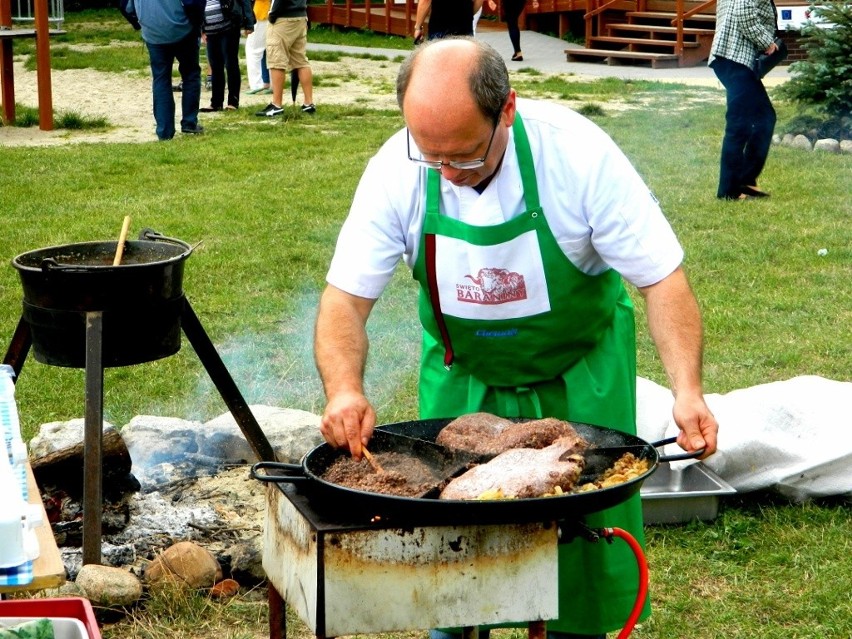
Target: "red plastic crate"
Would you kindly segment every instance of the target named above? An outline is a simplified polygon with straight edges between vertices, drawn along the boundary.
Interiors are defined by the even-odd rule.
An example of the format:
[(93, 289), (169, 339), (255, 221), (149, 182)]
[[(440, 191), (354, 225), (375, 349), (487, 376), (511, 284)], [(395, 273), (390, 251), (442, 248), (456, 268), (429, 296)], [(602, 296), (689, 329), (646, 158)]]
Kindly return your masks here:
[(101, 639), (100, 631), (90, 601), (84, 598), (70, 597), (62, 598), (24, 599), (0, 600), (0, 618), (7, 617), (64, 617), (78, 619), (84, 624), (88, 635), (88, 639)]

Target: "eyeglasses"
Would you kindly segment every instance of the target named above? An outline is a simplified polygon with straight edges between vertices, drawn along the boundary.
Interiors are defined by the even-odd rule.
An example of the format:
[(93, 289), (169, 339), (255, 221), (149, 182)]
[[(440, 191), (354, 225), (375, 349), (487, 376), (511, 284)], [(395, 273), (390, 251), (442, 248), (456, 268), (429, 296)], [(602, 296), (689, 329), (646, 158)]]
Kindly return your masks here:
[(496, 120), (488, 145), (484, 154), (481, 158), (472, 160), (462, 161), (435, 161), (425, 160), (421, 158), (414, 158), (411, 156), (410, 143), (411, 138), (410, 133), (407, 128), (407, 152), (409, 160), (421, 166), (437, 170), (441, 170), (445, 165), (458, 170), (471, 170), (480, 168), (484, 165), (491, 148), (496, 131), (499, 124), (499, 119)]

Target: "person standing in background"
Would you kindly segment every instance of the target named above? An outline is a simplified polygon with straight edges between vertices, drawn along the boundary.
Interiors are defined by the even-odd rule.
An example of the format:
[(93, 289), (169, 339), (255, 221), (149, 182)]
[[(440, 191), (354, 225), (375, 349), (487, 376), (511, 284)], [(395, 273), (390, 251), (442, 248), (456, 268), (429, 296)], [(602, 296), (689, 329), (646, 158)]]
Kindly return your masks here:
[(275, 117), (283, 114), (283, 92), (286, 78), (285, 73), (287, 69), (295, 70), (303, 91), (304, 103), (301, 108), (302, 113), (314, 114), (316, 110), (312, 94), (312, 71), (306, 53), (308, 21), (307, 14), (307, 0), (273, 0), (268, 17), (270, 25), (267, 31), (266, 42), (267, 64), (269, 69), (272, 92), (272, 101), (263, 110), (254, 114), (260, 117)]
[(716, 29), (708, 63), (726, 90), (726, 125), (721, 149), (720, 172), (717, 197), (726, 200), (741, 200), (770, 195), (758, 187), (757, 182), (767, 159), (776, 120), (776, 114), (763, 83), (753, 68), (755, 58), (762, 52), (770, 55), (778, 48), (774, 41), (777, 27), (777, 15), (773, 0), (718, 0), (716, 16)]
[[(480, 5), (473, 18), (472, 34), (475, 38), (477, 25), (482, 14), (484, 6)], [(496, 11), (498, 4), (493, 0), (487, 0), (487, 3), (491, 11)]]
[[(454, 36), (472, 36), (474, 32), (474, 17), (482, 10), (483, 0), (419, 0), (415, 19), (414, 36), (415, 45), (422, 42), (424, 33), (428, 33), (427, 38), (429, 40)], [(424, 27), (428, 21), (428, 30)]]
[(253, 32), (246, 37), (245, 47), (246, 63), (249, 86), (248, 94), (258, 94), (264, 92), (271, 93), (268, 70), (265, 65), (266, 47), (265, 42), (268, 23), (268, 15), (272, 0), (254, 0), (253, 10), (256, 21)]
[(173, 139), (175, 132), (175, 104), (172, 86), (173, 61), (177, 60), (182, 86), (181, 101), (182, 105), (181, 132), (191, 134), (201, 134), (204, 128), (198, 124), (200, 94), (199, 29), (189, 18), (180, 0), (121, 0), (120, 10), (135, 29), (140, 29), (148, 51), (152, 76), (153, 112), (156, 125), (156, 133), (159, 140)]
[[(523, 55), (520, 43), (520, 33), (519, 20), (526, 4), (526, 0), (503, 0), (503, 18), (507, 25), (509, 35), (513, 50), (512, 61), (523, 61)], [(538, 8), (539, 4), (538, 0), (533, 0), (532, 5), (534, 8)]]
[(239, 53), (241, 30), (244, 29), (246, 34), (250, 34), (254, 29), (255, 19), (249, 0), (207, 0), (202, 28), (206, 38), (208, 58), (212, 73), (212, 81), (210, 106), (200, 111), (221, 111), (224, 105), (226, 76), (228, 89), (227, 110), (238, 110), (241, 81)]

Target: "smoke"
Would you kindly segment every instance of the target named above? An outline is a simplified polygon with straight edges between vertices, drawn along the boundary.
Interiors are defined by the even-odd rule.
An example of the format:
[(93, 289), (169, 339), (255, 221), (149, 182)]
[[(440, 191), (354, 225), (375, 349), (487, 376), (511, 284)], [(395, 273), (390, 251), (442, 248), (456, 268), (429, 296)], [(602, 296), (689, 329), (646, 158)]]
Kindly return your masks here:
[[(238, 335), (217, 346), (218, 352), (247, 402), (308, 411), (322, 415), (325, 399), (320, 379), (315, 367), (312, 342), (319, 295), (316, 291), (297, 294), (290, 309), (268, 333)], [(417, 316), (417, 288), (407, 271), (396, 276), (375, 306), (368, 322), (370, 349), (365, 376), (365, 387), (367, 395), (379, 414), (380, 422), (416, 418), (416, 389), (420, 352), (420, 328)], [(208, 376), (199, 379), (201, 396), (216, 392)]]

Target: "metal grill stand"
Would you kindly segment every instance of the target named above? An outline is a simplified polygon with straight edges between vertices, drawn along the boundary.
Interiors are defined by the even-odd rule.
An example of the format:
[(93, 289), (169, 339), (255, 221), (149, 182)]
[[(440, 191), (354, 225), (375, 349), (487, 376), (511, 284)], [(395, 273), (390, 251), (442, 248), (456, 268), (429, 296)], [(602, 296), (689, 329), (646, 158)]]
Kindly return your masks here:
[[(102, 486), (103, 372), (103, 311), (86, 311), (85, 316), (85, 390), (83, 524), (83, 564), (101, 564)], [(189, 302), (184, 298), (180, 317), (182, 330), (198, 356), (259, 461), (276, 461), (274, 450), (257, 422)], [(32, 344), (31, 326), (21, 317), (2, 363), (12, 366), (18, 379)]]
[(558, 528), (555, 522), (495, 525), (435, 525), (414, 521), (371, 521), (370, 513), (347, 513), (345, 505), (312, 498), (309, 487), (302, 483), (295, 485), (268, 484), (263, 566), (268, 578), (270, 639), (285, 638), (284, 603), (288, 603), (318, 638), (447, 627), (464, 627), (466, 636), (476, 639), (478, 625), (530, 621), (530, 637), (545, 639), (545, 620), (558, 617), (557, 578)]

